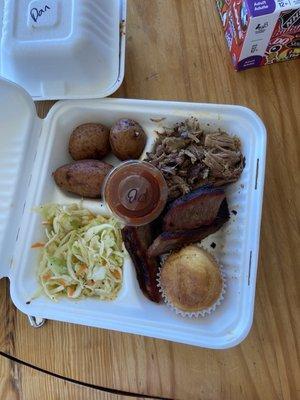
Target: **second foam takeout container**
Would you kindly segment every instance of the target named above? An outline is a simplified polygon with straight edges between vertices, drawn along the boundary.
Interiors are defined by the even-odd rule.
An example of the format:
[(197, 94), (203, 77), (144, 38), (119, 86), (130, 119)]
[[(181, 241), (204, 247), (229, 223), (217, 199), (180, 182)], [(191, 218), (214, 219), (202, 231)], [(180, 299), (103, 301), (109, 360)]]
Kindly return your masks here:
[(121, 84), (124, 74), (125, 28), (126, 0), (24, 0), (0, 0), (0, 75), (24, 87), (35, 100), (83, 98), (98, 98), (107, 96), (114, 92)]
[[(0, 80), (0, 277), (8, 277), (10, 281), (10, 295), (16, 307), (27, 315), (138, 334), (211, 348), (227, 348), (235, 345), (245, 338), (252, 324), (254, 303), (265, 165), (266, 139), (265, 127), (255, 113), (244, 107), (225, 105), (123, 99), (83, 99), (60, 101), (53, 106), (44, 120), (38, 118), (32, 98), (35, 94), (32, 87), (27, 87), (27, 92), (19, 86), (5, 79)], [(71, 203), (80, 199), (61, 191), (53, 182), (52, 173), (56, 168), (70, 161), (67, 148), (70, 133), (78, 125), (87, 122), (100, 122), (110, 127), (118, 119), (124, 117), (135, 119), (141, 124), (148, 136), (146, 151), (150, 149), (155, 138), (154, 131), (162, 121), (165, 126), (171, 125), (190, 116), (197, 117), (206, 129), (223, 129), (241, 138), (246, 165), (240, 180), (226, 189), (230, 210), (237, 210), (237, 215), (232, 214), (231, 220), (220, 231), (206, 239), (203, 244), (213, 251), (210, 245), (213, 241), (216, 245), (214, 253), (224, 267), (227, 285), (225, 299), (212, 315), (194, 320), (185, 319), (175, 314), (165, 306), (150, 302), (140, 291), (133, 266), (129, 258), (125, 261), (123, 286), (116, 300), (109, 302), (90, 298), (77, 301), (65, 298), (56, 303), (44, 296), (31, 300), (38, 287), (36, 272), (39, 254), (31, 245), (44, 237), (39, 216), (32, 212), (33, 207), (48, 202)], [(107, 211), (102, 203), (95, 200), (84, 200), (82, 205), (100, 213)], [(94, 1), (76, 2), (93, 6)], [(120, 34), (120, 47), (124, 46), (124, 40)], [(3, 46), (1, 56), (1, 69), (3, 65)], [(103, 0), (103, 4), (118, 3)], [(115, 164), (117, 159), (107, 159)]]

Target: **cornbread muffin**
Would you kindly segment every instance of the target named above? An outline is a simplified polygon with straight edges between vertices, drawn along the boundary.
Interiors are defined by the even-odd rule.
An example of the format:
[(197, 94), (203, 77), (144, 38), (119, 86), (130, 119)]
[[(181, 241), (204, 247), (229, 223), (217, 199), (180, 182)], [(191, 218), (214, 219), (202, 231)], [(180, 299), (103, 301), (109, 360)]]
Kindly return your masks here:
[(218, 265), (213, 257), (205, 250), (194, 245), (189, 245), (177, 252), (173, 252), (166, 260), (160, 274), (160, 285), (166, 302), (177, 309), (187, 313), (192, 312), (199, 312), (208, 309), (214, 305), (221, 296), (223, 284), (222, 276)]

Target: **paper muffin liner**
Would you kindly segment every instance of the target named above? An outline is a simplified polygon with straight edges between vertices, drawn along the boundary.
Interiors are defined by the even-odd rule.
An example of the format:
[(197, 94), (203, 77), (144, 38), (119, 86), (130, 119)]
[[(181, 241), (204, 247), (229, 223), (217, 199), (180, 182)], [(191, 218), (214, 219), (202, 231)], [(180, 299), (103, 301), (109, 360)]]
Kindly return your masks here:
[[(208, 252), (214, 259), (218, 265), (222, 279), (222, 289), (220, 294), (217, 300), (213, 304), (213, 305), (207, 308), (200, 310), (201, 311), (188, 312), (181, 310), (176, 307), (169, 301), (161, 283), (161, 271), (164, 266), (160, 266), (157, 278), (158, 286), (159, 290), (166, 305), (171, 309), (178, 315), (183, 317), (194, 318), (204, 317), (213, 313), (216, 309), (223, 301), (227, 286), (226, 281), (226, 277), (224, 271), (223, 265), (219, 264), (215, 256)], [(169, 255), (164, 255), (161, 259), (161, 263), (164, 263), (171, 253), (167, 254)], [(206, 251), (206, 249), (199, 247)]]

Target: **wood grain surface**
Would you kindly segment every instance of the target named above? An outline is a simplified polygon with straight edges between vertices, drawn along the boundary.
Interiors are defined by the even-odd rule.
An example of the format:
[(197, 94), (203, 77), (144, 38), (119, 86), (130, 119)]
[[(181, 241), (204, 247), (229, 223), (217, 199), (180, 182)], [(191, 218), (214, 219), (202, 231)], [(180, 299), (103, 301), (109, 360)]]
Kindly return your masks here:
[(63, 379), (59, 379), (48, 374), (36, 370), (0, 356), (0, 399), (3, 400), (62, 400), (66, 399), (79, 400), (137, 400), (137, 397), (118, 395), (104, 392), (100, 390), (91, 388), (78, 384), (69, 382)]
[[(268, 133), (268, 151), (260, 252), (254, 324), (249, 336), (240, 346), (224, 351), (214, 351), (126, 334), (48, 321), (42, 329), (34, 330), (28, 325), (27, 318), (15, 309), (9, 298), (9, 285), (4, 279), (0, 283), (0, 350), (41, 368), (84, 382), (141, 394), (168, 398), (212, 400), (219, 399), (234, 399), (292, 400), (300, 398), (299, 340), (300, 336), (299, 306), (300, 260), (299, 232), (300, 222), (299, 164), (300, 144), (300, 61), (292, 61), (237, 73), (233, 69), (213, 0), (129, 0), (128, 11), (126, 63), (126, 79), (115, 96), (123, 97), (240, 104), (251, 108), (260, 115), (266, 125)], [(51, 103), (38, 104), (39, 115), (45, 115)]]

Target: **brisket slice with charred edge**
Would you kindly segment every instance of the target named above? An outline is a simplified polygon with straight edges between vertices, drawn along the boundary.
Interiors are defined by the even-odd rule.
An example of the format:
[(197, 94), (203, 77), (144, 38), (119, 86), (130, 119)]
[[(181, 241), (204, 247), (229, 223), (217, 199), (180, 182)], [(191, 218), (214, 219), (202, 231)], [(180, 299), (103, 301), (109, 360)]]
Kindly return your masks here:
[(168, 251), (178, 249), (185, 245), (198, 242), (202, 240), (211, 234), (215, 233), (221, 228), (223, 224), (229, 220), (229, 214), (228, 205), (225, 197), (221, 204), (215, 219), (214, 220), (211, 225), (204, 225), (198, 228), (189, 230), (173, 231), (175, 232), (166, 231), (160, 234), (154, 241), (148, 250), (148, 255), (151, 257), (155, 257), (168, 252)]
[(154, 257), (149, 256), (147, 253), (147, 249), (153, 240), (152, 233), (152, 227), (150, 224), (138, 227), (126, 226), (122, 229), (122, 237), (126, 248), (134, 264), (139, 285), (145, 296), (149, 298), (151, 301), (159, 303), (161, 298), (157, 284), (157, 277), (159, 266), (158, 260)]
[(171, 203), (163, 219), (163, 231), (169, 231), (169, 232), (195, 229), (203, 226), (212, 224), (216, 217), (221, 204), (225, 197), (225, 193), (223, 189), (205, 188), (201, 188), (185, 195)]

